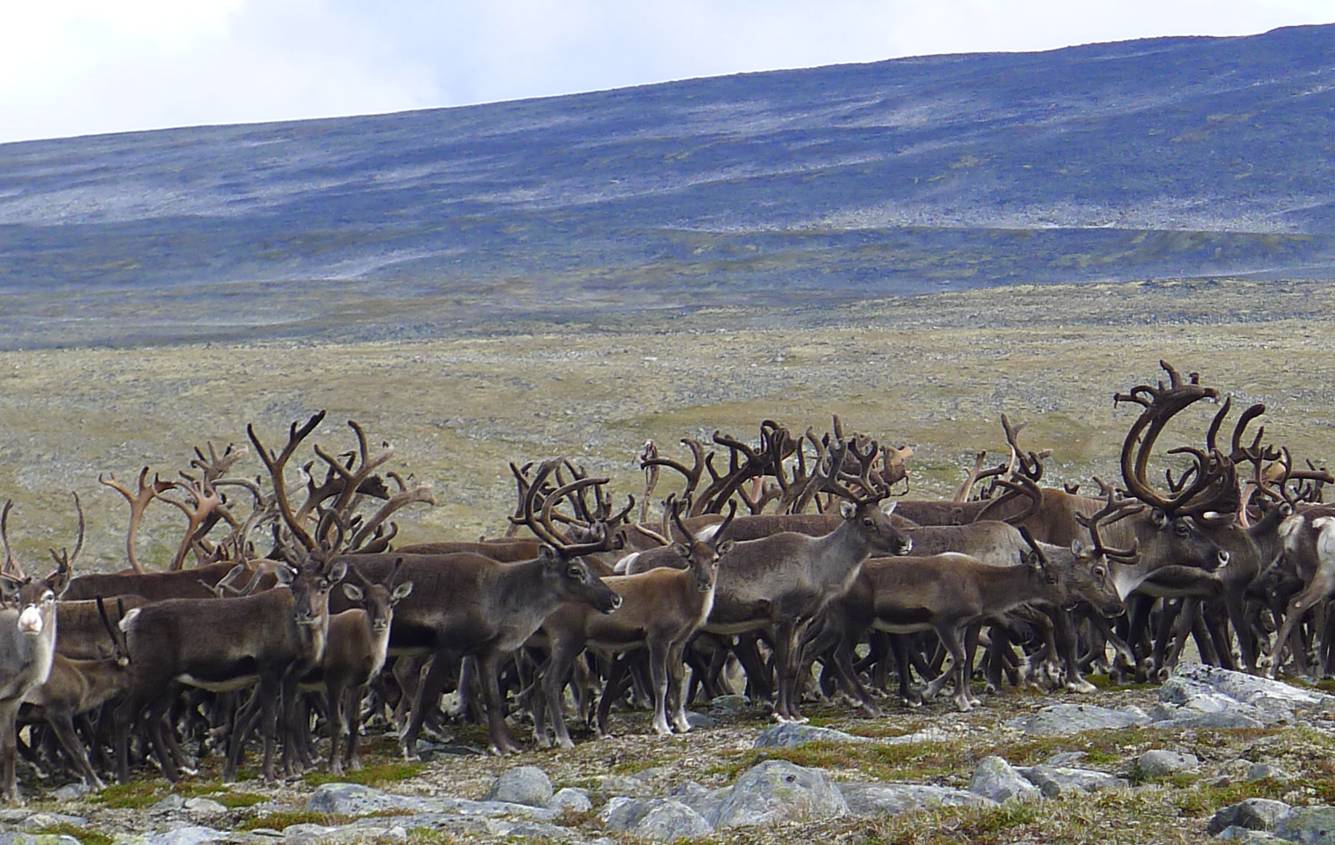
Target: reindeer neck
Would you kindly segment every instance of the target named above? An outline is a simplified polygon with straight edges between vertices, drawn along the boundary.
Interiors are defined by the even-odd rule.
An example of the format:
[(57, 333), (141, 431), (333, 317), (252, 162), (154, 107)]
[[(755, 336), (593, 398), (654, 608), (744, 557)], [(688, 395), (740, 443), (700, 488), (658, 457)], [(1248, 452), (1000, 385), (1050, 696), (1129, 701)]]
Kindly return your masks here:
[(855, 519), (845, 519), (832, 533), (812, 539), (812, 552), (807, 562), (809, 578), (818, 583), (851, 582), (871, 552), (871, 546)]
[(527, 561), (501, 565), (501, 569), (496, 578), (497, 586), (494, 610), (508, 616), (534, 614), (545, 618), (561, 604), (561, 597), (546, 584), (544, 569), (547, 564), (540, 558)]

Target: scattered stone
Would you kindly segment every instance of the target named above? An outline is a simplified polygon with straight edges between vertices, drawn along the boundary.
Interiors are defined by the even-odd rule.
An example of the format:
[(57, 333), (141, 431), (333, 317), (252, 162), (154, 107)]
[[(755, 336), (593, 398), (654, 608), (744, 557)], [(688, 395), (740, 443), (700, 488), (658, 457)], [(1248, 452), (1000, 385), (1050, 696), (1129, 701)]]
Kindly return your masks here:
[(36, 813), (26, 818), (19, 826), (20, 830), (29, 831), (67, 825), (75, 827), (85, 827), (88, 823), (86, 818), (72, 815), (55, 813)]
[(633, 827), (648, 811), (648, 803), (650, 799), (635, 798), (627, 796), (617, 796), (610, 799), (599, 812), (598, 816), (605, 829), (614, 832), (624, 832)]
[(719, 726), (719, 720), (713, 716), (693, 711), (687, 711), (686, 716), (687, 724), (693, 729), (707, 729)]
[(707, 835), (713, 831), (712, 825), (692, 808), (681, 802), (670, 799), (650, 801), (652, 805), (628, 832), (635, 836), (657, 841), (669, 842), (684, 838), (693, 838)]
[(0, 831), (0, 845), (80, 845), (79, 840), (71, 836), (64, 835), (35, 834), (13, 831)]
[(1291, 777), (1288, 772), (1279, 767), (1264, 763), (1255, 763), (1248, 767), (1245, 774), (1245, 779), (1249, 781), (1256, 781), (1269, 779), (1277, 781), (1288, 781)]
[(1144, 723), (1143, 711), (1139, 713), (1100, 707), (1094, 705), (1061, 703), (1044, 708), (1032, 715), (1012, 720), (1009, 724), (1022, 730), (1029, 736), (1062, 736), (1090, 730), (1124, 728)]
[(596, 778), (596, 791), (609, 796), (625, 796), (644, 797), (648, 795), (650, 791), (648, 786), (644, 781), (637, 778), (624, 775), (605, 775)]
[(390, 794), (364, 785), (348, 783), (329, 783), (318, 786), (307, 801), (307, 809), (313, 812), (347, 815), (354, 815), (388, 810), (427, 811), (431, 809), (429, 803), (422, 799)]
[(1218, 834), (1228, 827), (1237, 827), (1253, 830), (1272, 831), (1279, 819), (1289, 812), (1289, 806), (1283, 802), (1264, 798), (1250, 798), (1238, 803), (1227, 806), (1217, 811), (1207, 824), (1207, 831), (1212, 834)]
[(1085, 761), (1089, 753), (1082, 751), (1062, 751), (1051, 754), (1044, 762), (1045, 765), (1063, 767), (1080, 767), (1076, 765)]
[(1247, 845), (1266, 845), (1266, 843), (1282, 843), (1286, 841), (1266, 831), (1258, 831), (1236, 826), (1231, 826), (1217, 834), (1217, 838), (1227, 841), (1243, 843)]
[(553, 797), (553, 789), (550, 779), (542, 769), (532, 766), (521, 766), (507, 771), (497, 778), (487, 796), (487, 801), (499, 801), (537, 807), (547, 807)]
[(170, 794), (159, 801), (148, 807), (148, 812), (155, 813), (163, 813), (176, 812), (184, 808), (185, 801), (181, 796), (174, 794)]
[(1210, 689), (1241, 703), (1266, 711), (1278, 709), (1313, 708), (1326, 706), (1335, 703), (1335, 697), (1321, 692), (1303, 689), (1278, 681), (1203, 664), (1181, 664), (1170, 681), (1182, 681)]
[(212, 816), (226, 813), (227, 809), (224, 805), (212, 799), (201, 797), (187, 799), (184, 803), (184, 808), (187, 813), (196, 816)]
[(592, 803), (587, 792), (577, 788), (566, 787), (555, 792), (548, 807), (558, 813), (572, 812), (577, 813), (588, 812), (592, 807)]
[(145, 845), (199, 845), (231, 839), (231, 834), (208, 827), (198, 826), (183, 826), (166, 832), (149, 835), (143, 841)]
[(1277, 822), (1274, 831), (1279, 838), (1305, 845), (1328, 845), (1335, 842), (1335, 806), (1322, 806), (1294, 807)]
[[(898, 814), (937, 805), (991, 804), (990, 800), (974, 793), (947, 787), (917, 784), (895, 783), (837, 783), (837, 787), (852, 814), (862, 816)], [(1036, 795), (1037, 790), (1030, 786)]]
[(881, 744), (888, 745), (899, 745), (926, 742), (942, 742), (957, 738), (957, 735), (953, 736), (949, 731), (937, 726), (932, 726), (910, 734), (876, 740)]
[(1016, 769), (1042, 792), (1043, 797), (1054, 798), (1078, 792), (1093, 792), (1106, 789), (1116, 789), (1128, 786), (1128, 782), (1117, 776), (1096, 770), (1039, 765), (1032, 767)]
[(975, 771), (969, 786), (969, 792), (997, 802), (1002, 802), (1013, 798), (1020, 799), (1035, 798), (1040, 795), (1040, 790), (1004, 759), (997, 756), (988, 756), (981, 761)]
[(669, 793), (669, 797), (673, 798), (690, 807), (707, 820), (715, 817), (722, 802), (728, 791), (727, 788), (712, 790), (693, 781), (688, 781), (673, 787)]
[(715, 817), (709, 820), (718, 828), (722, 828), (769, 823), (799, 818), (822, 819), (842, 816), (848, 813), (847, 803), (821, 770), (802, 767), (780, 760), (769, 760), (760, 763), (742, 774), (720, 804)]
[(1162, 718), (1151, 723), (1150, 727), (1168, 730), (1211, 728), (1236, 729), (1264, 727), (1264, 722), (1242, 712), (1196, 712), (1188, 708), (1181, 708), (1178, 712), (1167, 714)]
[(90, 787), (79, 780), (61, 787), (52, 793), (52, 797), (58, 801), (69, 801), (76, 800), (86, 795), (91, 791)]
[(753, 744), (754, 748), (771, 747), (793, 747), (812, 742), (849, 743), (868, 743), (871, 739), (856, 736), (834, 729), (794, 723), (783, 723), (765, 729), (757, 737)]
[(1158, 749), (1154, 749), (1145, 752), (1137, 759), (1136, 767), (1141, 774), (1150, 777), (1160, 777), (1178, 773), (1199, 771), (1200, 761), (1194, 754)]
[(753, 708), (752, 702), (743, 695), (720, 695), (709, 702), (710, 713), (717, 716), (735, 716), (749, 713)]

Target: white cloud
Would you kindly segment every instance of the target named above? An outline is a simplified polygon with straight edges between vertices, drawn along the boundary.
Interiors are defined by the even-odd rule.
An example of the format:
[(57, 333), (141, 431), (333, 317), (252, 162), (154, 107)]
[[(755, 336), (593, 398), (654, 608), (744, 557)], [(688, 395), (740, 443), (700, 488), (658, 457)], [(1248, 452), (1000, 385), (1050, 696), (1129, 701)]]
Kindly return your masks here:
[(355, 0), (32, 0), (8, 0), (0, 14), (0, 141), (205, 123), (229, 123), (392, 111), (556, 94), (699, 76), (948, 52), (1049, 49), (1070, 44), (1167, 34), (1244, 34), (1290, 24), (1322, 22), (1335, 12), (1317, 0), (1203, 0), (1092, 2), (954, 0), (929, 4), (920, 0), (680, 0), (656, 4), (625, 0), (501, 0), (497, 2), (410, 0), (370, 4)]

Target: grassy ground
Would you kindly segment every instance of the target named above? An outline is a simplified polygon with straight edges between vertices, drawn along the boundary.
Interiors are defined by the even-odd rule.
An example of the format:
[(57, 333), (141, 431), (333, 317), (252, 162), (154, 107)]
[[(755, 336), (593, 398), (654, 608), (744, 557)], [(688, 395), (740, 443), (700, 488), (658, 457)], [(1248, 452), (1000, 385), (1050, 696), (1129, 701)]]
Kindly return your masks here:
[[(626, 791), (625, 780), (634, 776), (647, 794), (662, 794), (690, 779), (711, 788), (730, 784), (740, 772), (765, 759), (782, 759), (824, 769), (833, 780), (931, 783), (966, 788), (980, 760), (995, 753), (1016, 765), (1039, 764), (1062, 752), (1083, 752), (1079, 765), (1128, 777), (1135, 789), (985, 808), (941, 808), (878, 818), (848, 818), (723, 831), (708, 842), (771, 844), (799, 839), (854, 843), (885, 842), (913, 845), (1038, 842), (1190, 843), (1206, 840), (1205, 825), (1216, 809), (1249, 797), (1275, 798), (1294, 804), (1335, 804), (1335, 714), (1323, 712), (1299, 724), (1248, 730), (1211, 729), (1172, 731), (1138, 728), (1090, 731), (1065, 737), (1027, 738), (1010, 721), (1061, 699), (1106, 706), (1153, 705), (1155, 690), (1138, 687), (1115, 688), (1105, 685), (1088, 697), (1010, 689), (966, 715), (945, 700), (908, 712), (891, 706), (885, 716), (874, 719), (853, 716), (845, 706), (830, 704), (807, 707), (813, 722), (853, 733), (885, 737), (932, 728), (929, 739), (900, 745), (815, 743), (795, 748), (752, 748), (755, 735), (769, 723), (759, 711), (721, 718), (718, 727), (696, 730), (686, 737), (660, 738), (650, 733), (647, 714), (614, 712), (611, 725), (616, 738), (600, 740), (575, 726), (575, 749), (528, 750), (515, 757), (460, 756), (402, 765), (391, 737), (371, 735), (364, 746), (368, 768), (346, 779), (403, 794), (483, 799), (495, 776), (516, 765), (535, 765), (546, 771), (556, 787), (572, 786), (589, 790), (596, 802)], [(229, 830), (280, 829), (296, 823), (346, 824), (356, 817), (312, 814), (304, 804), (314, 786), (332, 779), (318, 772), (275, 786), (265, 785), (251, 768), (243, 769), (241, 782), (231, 785), (219, 783), (216, 758), (203, 761), (199, 775), (174, 787), (147, 771), (127, 785), (115, 785), (74, 805), (58, 805), (31, 791), (29, 809), (74, 812), (88, 820), (82, 841), (99, 842), (129, 832), (170, 827), (189, 815), (150, 809), (169, 794), (207, 798), (224, 805), (226, 813), (194, 821)], [(1201, 759), (1200, 771), (1154, 779), (1136, 770), (1135, 758), (1154, 747), (1189, 752)], [(592, 839), (604, 833), (595, 812), (563, 816), (559, 823)], [(1245, 780), (1246, 767), (1259, 760), (1284, 770), (1284, 779)], [(483, 729), (474, 725), (454, 727), (456, 742), (480, 742)], [(424, 829), (410, 832), (414, 842), (461, 841)]]
[[(633, 457), (647, 438), (672, 454), (681, 436), (709, 436), (716, 428), (753, 438), (760, 419), (772, 417), (795, 429), (828, 427), (830, 412), (841, 413), (849, 425), (914, 448), (915, 495), (937, 495), (953, 488), (975, 449), (1002, 447), (999, 413), (1029, 422), (1025, 442), (1055, 450), (1049, 478), (1085, 481), (1095, 472), (1115, 476), (1118, 442), (1135, 414), (1112, 406), (1112, 393), (1157, 377), (1161, 357), (1248, 401), (1267, 402), (1267, 432), (1302, 456), (1335, 456), (1335, 360), (1326, 354), (1335, 288), (1303, 283), (1187, 282), (1014, 288), (871, 302), (834, 311), (776, 310), (664, 311), (559, 325), (498, 325), (491, 336), (405, 343), (164, 346), (129, 350), (79, 349), (6, 353), (0, 364), (0, 494), (17, 502), (9, 532), (23, 560), (38, 562), (49, 546), (71, 543), (75, 525), (68, 490), (78, 490), (90, 514), (85, 569), (123, 565), (124, 503), (95, 481), (99, 472), (129, 479), (145, 464), (167, 477), (186, 466), (193, 444), (243, 442), (246, 422), (254, 422), (270, 444), (285, 434), (287, 424), (323, 407), (331, 411), (315, 440), (340, 451), (353, 443), (342, 420), (358, 418), (374, 438), (394, 441), (402, 469), (435, 483), (437, 504), (402, 519), (404, 540), (467, 536), (499, 530), (514, 501), (506, 463), (564, 452), (612, 477), (624, 493), (642, 487)], [(180, 514), (161, 503), (150, 510), (140, 554), (147, 561), (166, 561), (179, 538)], [(1209, 411), (1202, 409), (1181, 425), (1181, 442), (1199, 438)], [(237, 471), (255, 474), (262, 468), (252, 456)]]

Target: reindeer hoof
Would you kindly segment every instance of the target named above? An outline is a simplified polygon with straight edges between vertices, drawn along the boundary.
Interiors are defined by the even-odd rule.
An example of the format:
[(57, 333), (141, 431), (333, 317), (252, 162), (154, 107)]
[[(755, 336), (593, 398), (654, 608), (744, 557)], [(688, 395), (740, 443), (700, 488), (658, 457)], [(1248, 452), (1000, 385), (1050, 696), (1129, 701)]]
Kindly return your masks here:
[(1154, 676), (1158, 682), (1162, 683), (1168, 680), (1170, 676), (1170, 670), (1166, 667), (1160, 667), (1154, 674)]

